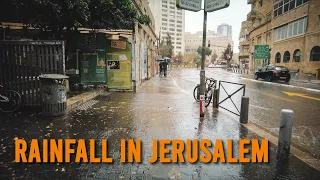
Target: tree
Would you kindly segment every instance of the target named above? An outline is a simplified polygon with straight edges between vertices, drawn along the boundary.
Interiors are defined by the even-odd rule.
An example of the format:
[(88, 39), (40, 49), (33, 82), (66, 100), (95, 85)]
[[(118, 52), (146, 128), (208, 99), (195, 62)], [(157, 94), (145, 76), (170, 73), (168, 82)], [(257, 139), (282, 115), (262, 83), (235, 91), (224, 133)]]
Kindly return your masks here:
[[(149, 24), (151, 19), (146, 15), (140, 15), (133, 3), (132, 0), (58, 0), (7, 0), (6, 7), (2, 7), (1, 10), (3, 9), (10, 8), (11, 13), (0, 12), (1, 20), (9, 19), (15, 22), (23, 23), (35, 27), (43, 29), (48, 29), (54, 32), (61, 32), (64, 28), (67, 30), (75, 30), (80, 27), (110, 29), (132, 29), (136, 23)], [(9, 17), (13, 15), (15, 17)]]
[(169, 32), (166, 37), (163, 38), (160, 44), (160, 55), (163, 57), (167, 57), (171, 58), (173, 54), (173, 47), (171, 39), (171, 35), (170, 37)]
[[(206, 47), (205, 48), (205, 54), (206, 56), (210, 56), (212, 52), (212, 50), (210, 48)], [(197, 53), (200, 55), (202, 55), (202, 48), (200, 45), (197, 50)]]
[(184, 57), (180, 51), (176, 56), (175, 59), (178, 65), (181, 65), (184, 60)]
[[(233, 55), (233, 50), (232, 52), (231, 46), (229, 43), (226, 49), (225, 49), (222, 55), (225, 60), (231, 60)], [(230, 59), (228, 59), (227, 55), (230, 55)]]
[(184, 54), (184, 60), (183, 58), (184, 62), (185, 65), (191, 64), (195, 64), (194, 59), (196, 58), (197, 54), (195, 53), (191, 53), (193, 54)]
[(213, 65), (216, 60), (217, 60), (218, 56), (215, 51), (211, 57), (211, 62)]

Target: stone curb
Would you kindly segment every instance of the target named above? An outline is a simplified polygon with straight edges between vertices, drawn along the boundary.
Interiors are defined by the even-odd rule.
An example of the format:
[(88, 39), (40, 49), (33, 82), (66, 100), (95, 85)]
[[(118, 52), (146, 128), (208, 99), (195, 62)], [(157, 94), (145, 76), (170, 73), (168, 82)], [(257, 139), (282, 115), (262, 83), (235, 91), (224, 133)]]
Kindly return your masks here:
[(86, 93), (67, 99), (67, 111), (70, 111), (74, 109), (80, 105), (100, 95), (105, 91), (103, 90), (98, 90), (96, 91), (86, 92)]
[[(293, 145), (291, 145), (290, 148), (290, 153), (305, 163), (318, 170), (319, 172), (320, 170), (320, 160), (310, 155), (309, 154), (309, 153), (302, 151), (298, 148)], [(267, 131), (254, 124), (250, 123), (252, 124), (240, 124), (244, 127), (253, 132), (257, 134), (261, 137), (265, 139), (266, 139), (277, 147), (278, 147), (278, 138)]]

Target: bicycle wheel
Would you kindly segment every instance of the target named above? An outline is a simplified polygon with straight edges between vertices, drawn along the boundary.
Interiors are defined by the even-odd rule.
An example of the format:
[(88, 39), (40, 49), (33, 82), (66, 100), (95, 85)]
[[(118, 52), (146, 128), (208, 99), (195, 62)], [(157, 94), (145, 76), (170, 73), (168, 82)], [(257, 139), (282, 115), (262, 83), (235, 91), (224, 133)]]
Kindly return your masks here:
[(1, 96), (3, 96), (7, 98), (8, 100), (8, 102), (1, 102), (0, 105), (0, 111), (2, 111), (6, 113), (10, 113), (16, 111), (21, 105), (21, 94), (14, 90), (6, 90), (2, 92), (1, 91)]
[(213, 97), (213, 94), (211, 90), (207, 90), (206, 92), (205, 101), (205, 107), (208, 107), (209, 106), (211, 101)]
[(193, 94), (194, 98), (198, 103), (200, 101), (200, 97), (198, 97), (198, 92), (200, 92), (200, 87), (198, 84), (194, 89)]

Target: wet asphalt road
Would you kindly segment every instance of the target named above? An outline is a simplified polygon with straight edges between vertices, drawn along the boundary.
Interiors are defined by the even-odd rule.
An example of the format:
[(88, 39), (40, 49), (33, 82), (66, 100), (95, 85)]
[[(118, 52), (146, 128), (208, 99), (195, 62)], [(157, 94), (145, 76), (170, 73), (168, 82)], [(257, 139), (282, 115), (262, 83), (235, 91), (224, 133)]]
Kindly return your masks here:
[[(280, 120), (280, 111), (283, 109), (290, 109), (295, 111), (292, 137), (293, 143), (301, 149), (310, 153), (320, 159), (320, 93), (306, 91), (296, 88), (276, 86), (280, 84), (279, 82), (269, 83), (261, 83), (264, 81), (257, 82), (242, 78), (242, 75), (232, 73), (219, 69), (206, 69), (206, 77), (212, 77), (218, 80), (246, 84), (246, 96), (250, 97), (249, 116), (249, 121), (256, 124), (278, 136), (278, 132)], [(199, 83), (199, 70), (195, 69), (183, 69), (179, 70), (173, 70), (171, 73), (178, 85), (186, 92), (190, 93), (195, 85)], [(240, 86), (222, 83), (228, 94), (232, 93), (240, 87)], [(240, 108), (241, 95), (243, 91), (241, 91), (232, 98), (239, 110)], [(237, 112), (231, 101), (229, 100), (221, 104), (230, 110)], [(289, 96), (283, 92), (298, 93), (305, 96), (304, 97), (296, 96)], [(220, 101), (226, 97), (225, 91), (221, 87), (220, 96)], [(234, 118), (238, 119), (235, 115)]]
[[(293, 156), (286, 162), (277, 162), (275, 155), (276, 147), (270, 143), (269, 150), (271, 162), (258, 164), (251, 163), (243, 164), (235, 164), (213, 163), (207, 164), (199, 163), (191, 164), (187, 163), (157, 164), (149, 165), (148, 160), (151, 156), (151, 143), (153, 139), (208, 139), (213, 142), (217, 139), (221, 139), (226, 142), (227, 138), (236, 141), (243, 138), (252, 139), (260, 137), (242, 127), (234, 117), (228, 113), (221, 111), (215, 113), (211, 110), (207, 110), (204, 121), (200, 121), (198, 104), (193, 99), (191, 89), (196, 84), (198, 71), (194, 70), (178, 70), (171, 72), (172, 76), (167, 78), (155, 77), (143, 84), (138, 90), (136, 94), (130, 93), (118, 93), (106, 94), (86, 103), (77, 110), (59, 118), (44, 118), (38, 113), (25, 112), (13, 115), (1, 116), (0, 160), (0, 179), (318, 179), (320, 172), (307, 165)], [(32, 139), (59, 138), (94, 139), (98, 142), (102, 139), (108, 139), (108, 155), (114, 159), (114, 164), (92, 164), (76, 163), (30, 164), (14, 163), (14, 141), (15, 137), (22, 138), (28, 141)], [(120, 139), (139, 139), (143, 140), (143, 163), (119, 163)], [(254, 116), (261, 117), (269, 116), (260, 111), (261, 115), (257, 112)], [(234, 154), (238, 156), (238, 146), (235, 142)], [(235, 80), (236, 78), (226, 75), (226, 80)], [(101, 150), (97, 149), (97, 156), (101, 156)], [(266, 104), (270, 102), (266, 98), (262, 103)], [(259, 102), (259, 100), (253, 100), (250, 102)]]

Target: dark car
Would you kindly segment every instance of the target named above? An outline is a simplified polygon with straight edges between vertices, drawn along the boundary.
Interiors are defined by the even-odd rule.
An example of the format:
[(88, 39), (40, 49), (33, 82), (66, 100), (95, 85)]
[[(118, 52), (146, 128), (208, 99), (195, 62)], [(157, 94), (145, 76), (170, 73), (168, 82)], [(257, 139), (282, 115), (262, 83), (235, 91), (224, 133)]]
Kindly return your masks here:
[(259, 71), (255, 73), (255, 79), (258, 80), (259, 78), (264, 79), (270, 82), (276, 80), (284, 80), (285, 82), (289, 82), (291, 78), (291, 76), (288, 68), (283, 66), (268, 65), (260, 69), (259, 70)]

